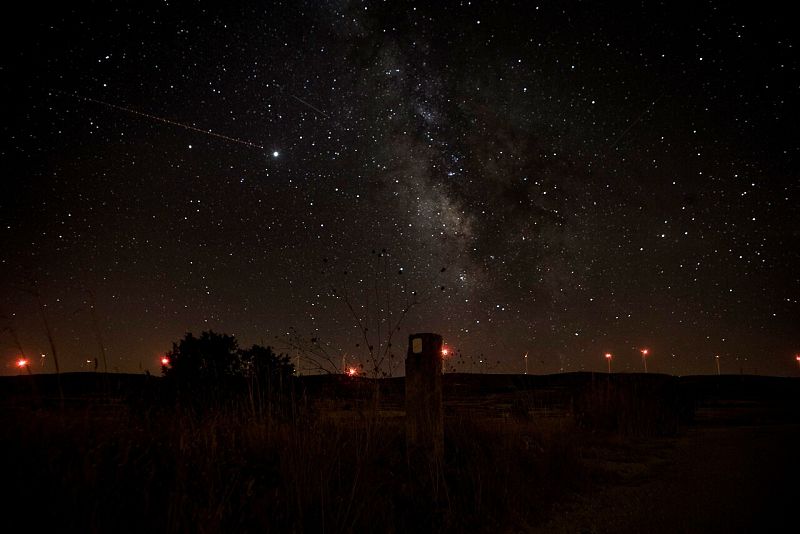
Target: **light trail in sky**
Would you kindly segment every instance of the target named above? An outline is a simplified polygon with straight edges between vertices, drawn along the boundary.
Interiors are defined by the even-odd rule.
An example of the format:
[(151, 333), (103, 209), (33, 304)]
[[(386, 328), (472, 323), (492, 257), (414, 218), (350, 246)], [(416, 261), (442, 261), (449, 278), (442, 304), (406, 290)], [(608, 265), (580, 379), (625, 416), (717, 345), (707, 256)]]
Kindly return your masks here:
[(330, 119), (330, 115), (329, 115), (323, 111), (304, 100), (294, 95), (291, 95), (292, 98), (308, 107), (313, 110), (317, 112), (327, 118)]
[(80, 100), (97, 104), (113, 109), (140, 116), (152, 120), (183, 128), (220, 139), (249, 147), (264, 150), (263, 146), (253, 142), (217, 133), (210, 130), (203, 129), (187, 124), (130, 108), (73, 93), (63, 93)]

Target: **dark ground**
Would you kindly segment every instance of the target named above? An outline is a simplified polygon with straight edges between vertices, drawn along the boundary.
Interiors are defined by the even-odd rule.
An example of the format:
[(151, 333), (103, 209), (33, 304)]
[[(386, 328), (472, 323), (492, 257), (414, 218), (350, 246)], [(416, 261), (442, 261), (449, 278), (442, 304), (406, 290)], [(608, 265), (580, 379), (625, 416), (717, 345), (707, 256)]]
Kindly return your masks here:
[[(535, 521), (493, 525), (492, 531), (616, 533), (685, 533), (798, 532), (797, 505), (800, 500), (800, 385), (797, 379), (749, 376), (668, 377), (661, 375), (614, 375), (580, 373), (545, 376), (478, 375), (444, 375), (445, 420), (490, 422), (481, 438), (513, 444), (529, 435), (538, 436), (544, 449), (563, 446), (552, 441), (550, 429), (568, 440), (568, 458), (576, 457), (581, 467), (558, 470), (540, 472), (546, 478), (517, 480), (513, 493), (530, 491), (531, 505), (542, 510), (531, 516)], [(4, 424), (2, 446), (4, 470), (12, 472), (22, 458), (10, 458), (8, 453), (63, 455), (64, 444), (30, 441), (48, 433), (35, 419), (59, 413), (55, 376), (0, 377), (0, 415)], [(121, 413), (163, 402), (162, 380), (150, 376), (74, 374), (61, 376), (67, 412), (81, 415), (81, 428), (92, 429), (118, 419)], [(371, 385), (369, 381), (332, 376), (302, 378), (299, 395), (333, 420), (341, 416), (347, 418), (366, 410)], [(381, 412), (387, 420), (403, 421), (403, 379), (388, 379), (381, 384)], [(48, 477), (65, 477), (53, 459), (39, 475), (38, 484), (48, 484)], [(4, 490), (31, 495), (23, 477), (17, 477), (12, 488), (8, 478)], [(84, 440), (66, 433), (80, 452)], [(104, 445), (99, 449), (126, 450), (130, 445)], [(575, 479), (557, 489), (564, 472)], [(468, 425), (462, 444), (475, 439)], [(658, 425), (646, 424), (652, 417), (661, 421)], [(78, 471), (75, 480), (87, 484)]]
[(638, 460), (630, 456), (627, 473), (618, 466), (608, 466), (608, 470), (622, 472), (616, 480), (610, 479), (593, 487), (591, 491), (557, 508), (551, 521), (540, 528), (538, 532), (629, 533), (674, 533), (678, 532), (723, 533), (797, 532), (800, 495), (800, 424), (771, 424), (760, 426), (708, 427), (692, 428), (665, 447)]

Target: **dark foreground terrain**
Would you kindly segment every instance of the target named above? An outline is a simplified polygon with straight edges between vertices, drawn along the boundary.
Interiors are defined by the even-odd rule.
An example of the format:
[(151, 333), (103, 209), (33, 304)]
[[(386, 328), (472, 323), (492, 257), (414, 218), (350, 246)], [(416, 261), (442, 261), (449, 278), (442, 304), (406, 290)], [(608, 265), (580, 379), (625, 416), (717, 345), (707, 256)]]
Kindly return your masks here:
[(749, 376), (670, 377), (661, 375), (614, 375), (579, 373), (546, 376), (444, 375), (445, 453), (442, 464), (420, 466), (409, 463), (405, 451), (402, 378), (375, 381), (337, 376), (308, 377), (255, 389), (249, 384), (219, 397), (205, 390), (194, 398), (176, 397), (161, 378), (136, 375), (62, 374), (60, 392), (55, 376), (21, 376), (0, 378), (0, 423), (3, 429), (0, 467), (6, 499), (0, 521), (1, 532), (56, 530), (63, 532), (365, 532), (431, 532), (796, 532), (796, 504), (800, 499), (800, 380)]
[(560, 507), (550, 521), (536, 529), (541, 532), (640, 532), (663, 533), (686, 532), (795, 532), (798, 526), (797, 505), (800, 468), (797, 455), (800, 445), (800, 424), (775, 425), (692, 428), (671, 444), (669, 449), (649, 459), (624, 461), (615, 482), (599, 485)]

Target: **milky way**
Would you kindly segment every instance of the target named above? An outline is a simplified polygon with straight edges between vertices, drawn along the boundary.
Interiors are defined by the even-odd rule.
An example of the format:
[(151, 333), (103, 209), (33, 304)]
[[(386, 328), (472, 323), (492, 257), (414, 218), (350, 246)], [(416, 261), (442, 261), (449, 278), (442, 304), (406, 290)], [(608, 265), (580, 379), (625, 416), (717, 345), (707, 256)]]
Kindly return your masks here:
[[(422, 3), (300, 2), (240, 9), (201, 2), (189, 8), (159, 4), (150, 8), (116, 5), (17, 13), (7, 35), (3, 89), (9, 117), (3, 125), (2, 262), (2, 325), (16, 332), (26, 353), (50, 351), (34, 294), (39, 291), (66, 369), (79, 370), (97, 356), (96, 331), (105, 339), (111, 367), (126, 372), (157, 371), (158, 357), (186, 332), (210, 329), (235, 334), (242, 344), (262, 343), (292, 350), (291, 331), (320, 344), (337, 360), (343, 355), (367, 364), (359, 317), (375, 340), (416, 300), (392, 339), (399, 359), (410, 331), (438, 331), (462, 356), (450, 368), (488, 372), (523, 372), (526, 352), (532, 373), (605, 369), (609, 351), (617, 371), (642, 371), (640, 348), (650, 348), (648, 370), (680, 374), (716, 372), (717, 354), (724, 372), (796, 374), (798, 297), (797, 152), (797, 55), (787, 13), (695, 3), (691, 9), (622, 3), (611, 9), (596, 3)], [(0, 344), (7, 374), (18, 349), (6, 333)], [(92, 327), (87, 290), (95, 295), (98, 327)]]

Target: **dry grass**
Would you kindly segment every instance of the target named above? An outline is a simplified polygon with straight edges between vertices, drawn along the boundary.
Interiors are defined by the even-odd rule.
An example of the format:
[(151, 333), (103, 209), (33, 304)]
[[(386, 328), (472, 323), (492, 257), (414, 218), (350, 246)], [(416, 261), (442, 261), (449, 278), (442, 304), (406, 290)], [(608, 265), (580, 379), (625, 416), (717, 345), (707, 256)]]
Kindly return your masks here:
[(376, 406), (372, 388), (357, 386), (340, 399), (332, 392), (268, 398), (250, 395), (222, 396), (212, 405), (176, 404), (156, 395), (139, 395), (136, 401), (105, 402), (96, 395), (62, 409), (13, 403), (0, 409), (0, 422), (6, 430), (2, 467), (5, 485), (15, 489), (2, 532), (56, 528), (62, 531), (97, 532), (362, 532), (527, 531), (545, 522), (553, 505), (591, 482), (592, 471), (583, 460), (591, 442), (608, 441), (609, 436), (651, 436), (674, 431), (676, 401), (669, 382), (652, 380), (627, 384), (593, 382), (574, 399), (572, 414), (564, 408), (565, 395), (545, 398), (528, 389), (497, 395), (472, 394), (451, 401), (445, 419), (445, 454), (442, 463), (410, 465), (405, 452), (404, 422), (396, 394), (386, 391)]
[(11, 514), (4, 514), (9, 527), (46, 528), (80, 532), (165, 531), (229, 532), (482, 531), (530, 525), (544, 515), (543, 497), (554, 495), (581, 474), (567, 428), (542, 430), (533, 421), (512, 418), (478, 421), (460, 415), (446, 420), (446, 456), (442, 465), (412, 466), (406, 462), (403, 419), (368, 410), (343, 410), (332, 416), (308, 406), (294, 406), (293, 415), (256, 417), (246, 403), (206, 411), (200, 416), (173, 408), (129, 409), (121, 404), (114, 412), (94, 410), (91, 405), (67, 410), (17, 408), (2, 411), (4, 428), (13, 428), (13, 440), (6, 440), (3, 466), (6, 484), (16, 489)]

